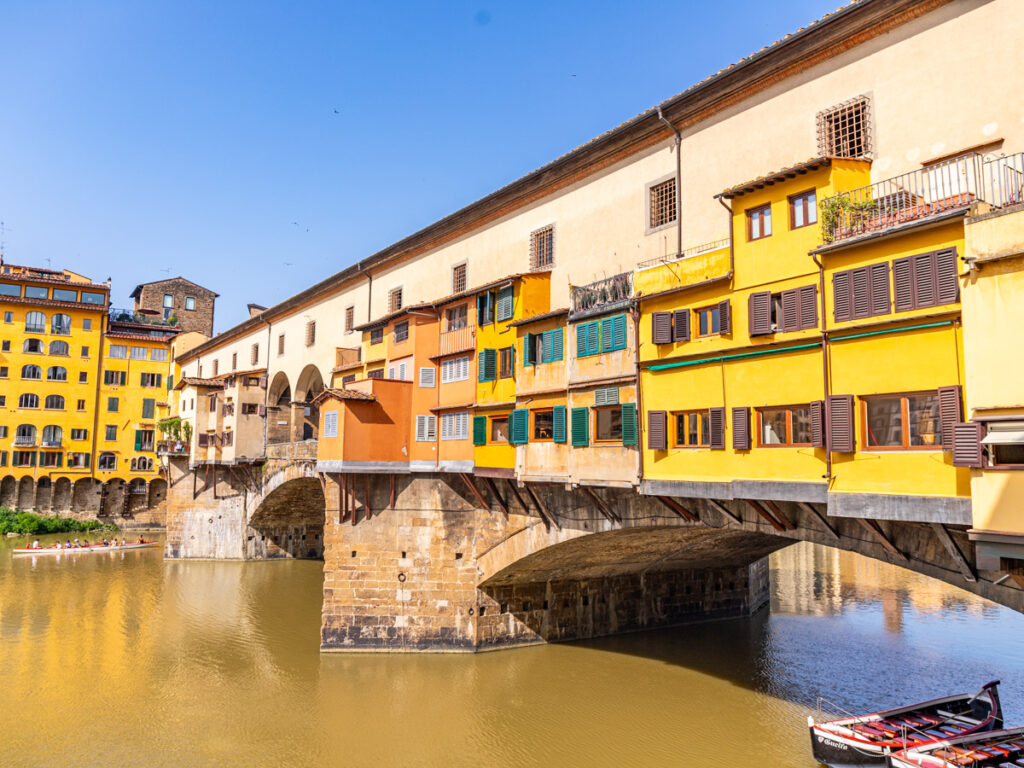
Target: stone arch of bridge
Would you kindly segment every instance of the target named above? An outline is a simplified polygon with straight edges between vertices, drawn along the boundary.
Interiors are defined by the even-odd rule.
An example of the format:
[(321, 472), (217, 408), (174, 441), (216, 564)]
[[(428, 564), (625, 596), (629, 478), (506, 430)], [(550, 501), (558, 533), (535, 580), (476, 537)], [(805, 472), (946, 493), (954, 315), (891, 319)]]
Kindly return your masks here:
[(314, 471), (314, 463), (307, 461), (290, 462), (265, 478), (261, 493), (250, 502), (247, 518), (252, 538), (247, 538), (247, 556), (253, 558), (305, 558), (318, 559), (323, 557), (323, 539), (325, 520), (325, 499), (322, 486)]

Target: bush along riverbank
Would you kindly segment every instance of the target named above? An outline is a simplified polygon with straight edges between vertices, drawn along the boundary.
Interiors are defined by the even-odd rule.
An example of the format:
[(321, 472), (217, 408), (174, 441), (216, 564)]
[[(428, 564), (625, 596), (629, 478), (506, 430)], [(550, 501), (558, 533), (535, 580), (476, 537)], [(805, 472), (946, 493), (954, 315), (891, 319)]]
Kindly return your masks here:
[(0, 507), (0, 535), (14, 534), (33, 535), (73, 532), (83, 532), (101, 530), (117, 530), (117, 526), (93, 520), (81, 521), (71, 518), (46, 515), (38, 515), (33, 513), (14, 510), (4, 507)]

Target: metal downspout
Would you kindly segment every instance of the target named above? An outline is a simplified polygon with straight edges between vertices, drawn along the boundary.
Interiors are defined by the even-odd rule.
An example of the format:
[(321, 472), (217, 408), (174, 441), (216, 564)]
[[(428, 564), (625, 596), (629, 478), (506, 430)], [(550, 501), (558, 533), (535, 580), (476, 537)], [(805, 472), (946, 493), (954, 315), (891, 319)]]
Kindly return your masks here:
[(658, 119), (667, 125), (674, 135), (676, 162), (675, 185), (675, 201), (677, 240), (677, 257), (682, 259), (682, 232), (681, 197), (681, 133), (664, 117), (660, 105), (657, 109)]
[(830, 384), (829, 358), (826, 308), (824, 266), (816, 254), (810, 253), (812, 258), (818, 268), (822, 336), (821, 340), (823, 385), (823, 422), (822, 427), (826, 458), (826, 473), (824, 477), (828, 486), (832, 478), (832, 459), (828, 436), (828, 424)]
[(726, 204), (720, 195), (716, 195), (715, 198), (726, 210), (728, 214), (728, 227), (729, 251), (729, 271), (727, 277), (731, 280), (734, 274), (734, 247), (733, 224), (733, 212), (730, 205)]

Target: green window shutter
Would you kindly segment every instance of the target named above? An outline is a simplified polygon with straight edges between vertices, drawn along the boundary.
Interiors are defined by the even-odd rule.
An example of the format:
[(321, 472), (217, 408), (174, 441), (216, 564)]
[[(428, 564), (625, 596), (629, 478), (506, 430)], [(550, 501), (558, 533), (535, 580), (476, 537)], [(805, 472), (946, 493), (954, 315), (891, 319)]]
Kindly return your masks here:
[(566, 406), (555, 406), (553, 409), (553, 426), (552, 430), (553, 434), (553, 442), (560, 443), (566, 442)]
[(173, 388), (173, 375), (169, 375), (166, 380), (166, 388), (169, 393)]
[(551, 331), (553, 342), (553, 350), (552, 361), (559, 361), (563, 360), (564, 355), (563, 350), (564, 328), (559, 328)]
[(504, 321), (512, 318), (514, 311), (514, 286), (508, 286), (500, 291), (497, 298), (496, 317), (497, 321)]
[(85, 455), (84, 453), (84, 466), (85, 468), (89, 468), (90, 464), (90, 454), (86, 453)]
[(144, 399), (143, 402), (142, 417), (145, 419), (149, 419), (154, 418), (155, 410), (155, 399)]
[(162, 374), (157, 373), (159, 374), (156, 374), (156, 385), (158, 388), (161, 384), (162, 380)]
[(140, 452), (142, 444), (142, 430), (135, 430), (135, 440), (134, 449)]
[(626, 315), (620, 315), (613, 318), (611, 327), (612, 331), (612, 350), (626, 349)]
[(534, 334), (530, 333), (526, 333), (523, 340), (523, 358), (524, 366), (531, 366), (535, 365), (534, 354), (535, 346), (533, 342)]
[(525, 409), (518, 409), (513, 411), (510, 417), (510, 430), (511, 442), (514, 444), (520, 444), (528, 442), (528, 411)]
[(589, 445), (589, 409), (585, 407), (572, 408), (571, 416), (572, 444), (575, 447), (584, 447)]
[(578, 324), (575, 329), (576, 339), (576, 353), (577, 357), (585, 356), (588, 354), (587, 337), (587, 328), (588, 324)]
[(140, 377), (140, 385), (144, 385), (145, 383), (145, 378), (146, 374), (141, 372)]
[(587, 350), (586, 354), (590, 355), (599, 353), (599, 325), (598, 321), (594, 321), (587, 324)]
[(495, 381), (497, 378), (497, 349), (487, 349), (484, 351), (485, 357), (485, 362), (487, 381)]
[(623, 445), (636, 445), (638, 441), (636, 406), (635, 402), (621, 405), (622, 437), (622, 441)]
[(478, 382), (485, 382), (489, 380), (486, 377), (486, 350), (482, 350), (478, 356)]
[(486, 445), (487, 421), (487, 417), (482, 415), (476, 415), (473, 420), (473, 441), (474, 445)]
[(546, 331), (541, 334), (541, 363), (548, 363), (552, 361), (553, 347), (553, 339), (550, 331)]
[(611, 351), (613, 338), (612, 329), (612, 322), (614, 318), (605, 318), (601, 320), (600, 336), (601, 334), (601, 351)]

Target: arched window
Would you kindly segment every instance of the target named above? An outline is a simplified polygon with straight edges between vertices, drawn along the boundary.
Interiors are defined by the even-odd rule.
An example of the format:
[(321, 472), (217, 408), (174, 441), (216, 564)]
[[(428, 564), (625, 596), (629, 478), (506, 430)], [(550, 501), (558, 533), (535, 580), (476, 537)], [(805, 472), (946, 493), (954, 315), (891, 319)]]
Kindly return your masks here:
[(43, 353), (43, 342), (39, 339), (26, 339), (23, 345), (23, 351), (27, 353)]
[(46, 329), (46, 314), (36, 311), (31, 311), (26, 314), (25, 327), (25, 332), (36, 333), (45, 333)]
[(24, 408), (39, 408), (39, 399), (38, 395), (30, 393), (25, 393), (19, 396), (19, 407)]
[(33, 425), (24, 424), (18, 426), (16, 432), (15, 445), (34, 445), (36, 440), (36, 427)]
[(41, 369), (39, 366), (30, 364), (22, 367), (21, 374), (21, 379), (41, 379)]
[[(137, 461), (137, 471), (152, 471), (152, 459), (147, 457), (139, 457)], [(139, 482), (144, 482), (140, 480)]]
[(49, 348), (49, 354), (53, 355), (66, 356), (69, 354), (69, 346), (67, 342), (60, 340), (55, 340), (50, 343)]
[(130, 464), (130, 471), (134, 471), (133, 472), (137, 470), (137, 464), (138, 460), (136, 458), (132, 458)]
[(50, 410), (63, 410), (65, 407), (65, 400), (63, 396), (57, 395), (50, 395), (45, 398), (44, 407)]
[(116, 469), (116, 456), (112, 453), (102, 453), (99, 458), (97, 466), (101, 470), (112, 470)]
[(48, 425), (43, 428), (42, 435), (43, 447), (58, 447), (61, 445), (63, 433), (62, 428), (58, 425)]
[(48, 369), (47, 376), (47, 380), (52, 381), (67, 381), (67, 369), (61, 366), (52, 366)]
[(58, 313), (52, 316), (51, 321), (51, 333), (61, 335), (70, 335), (71, 329), (71, 320), (70, 315)]

